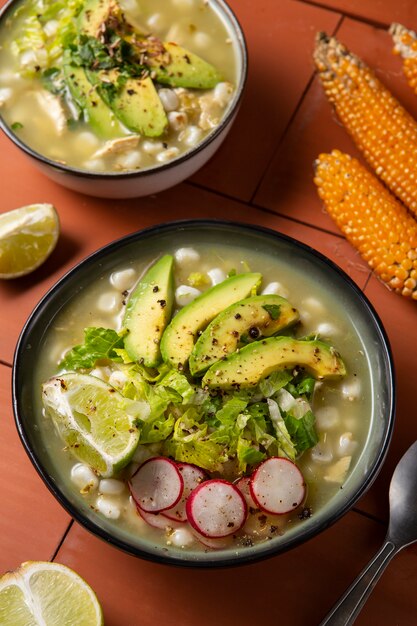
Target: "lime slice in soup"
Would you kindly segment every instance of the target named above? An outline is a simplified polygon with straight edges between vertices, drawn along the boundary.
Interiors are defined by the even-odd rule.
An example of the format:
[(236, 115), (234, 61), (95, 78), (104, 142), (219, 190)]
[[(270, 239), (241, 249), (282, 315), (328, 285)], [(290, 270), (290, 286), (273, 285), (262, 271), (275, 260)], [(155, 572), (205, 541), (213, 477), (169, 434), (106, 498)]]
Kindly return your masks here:
[(30, 273), (43, 263), (53, 250), (57, 242), (59, 234), (59, 220), (55, 208), (50, 204), (35, 204), (22, 207), (0, 215), (0, 278), (5, 279), (15, 278)]
[(49, 379), (43, 386), (42, 392), (43, 403), (47, 413), (53, 420), (61, 436), (74, 456), (91, 466), (100, 476), (109, 477), (125, 466), (130, 460), (138, 444), (139, 432), (135, 422), (138, 417), (146, 418), (149, 412), (147, 403), (134, 401), (124, 397), (114, 388), (96, 377), (77, 373), (66, 373)]
[(102, 610), (95, 594), (91, 588), (81, 577), (68, 567), (60, 564), (39, 561), (23, 563), (17, 570), (4, 574), (0, 579), (0, 623), (4, 626), (59, 626), (70, 623), (79, 626), (101, 626), (103, 622)]

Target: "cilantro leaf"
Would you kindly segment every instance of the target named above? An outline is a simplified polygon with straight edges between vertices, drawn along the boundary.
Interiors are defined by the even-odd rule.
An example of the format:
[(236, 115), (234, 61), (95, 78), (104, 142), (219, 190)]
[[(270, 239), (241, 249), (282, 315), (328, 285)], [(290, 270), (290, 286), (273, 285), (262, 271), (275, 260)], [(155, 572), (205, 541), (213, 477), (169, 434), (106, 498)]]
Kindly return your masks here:
[(272, 320), (276, 320), (279, 318), (280, 314), (280, 305), (272, 304), (266, 304), (261, 307), (268, 312)]

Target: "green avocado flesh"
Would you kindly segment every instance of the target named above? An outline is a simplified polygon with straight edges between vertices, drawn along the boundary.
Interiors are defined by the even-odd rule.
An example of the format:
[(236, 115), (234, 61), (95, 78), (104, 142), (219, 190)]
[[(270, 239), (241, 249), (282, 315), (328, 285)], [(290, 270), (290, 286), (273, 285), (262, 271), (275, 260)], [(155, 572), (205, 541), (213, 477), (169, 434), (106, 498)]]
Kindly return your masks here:
[(255, 339), (262, 336), (268, 337), (274, 334), (299, 320), (299, 313), (287, 300), (277, 295), (258, 295), (243, 300), (232, 305), (218, 315), (209, 325), (199, 338), (195, 345), (189, 361), (190, 373), (195, 376), (200, 375), (213, 364), (236, 350), (243, 337), (247, 341), (251, 341), (251, 331)]
[(123, 132), (117, 119), (112, 111), (101, 98), (88, 79), (85, 70), (68, 62), (64, 62), (63, 70), (66, 82), (71, 95), (82, 111), (85, 120), (101, 139), (110, 139), (122, 136)]
[(83, 8), (78, 17), (78, 28), (84, 33), (92, 37), (98, 37), (101, 29), (101, 25), (107, 23), (109, 19), (112, 15), (116, 15), (119, 20), (123, 16), (120, 8), (115, 0), (86, 0)]
[(200, 89), (208, 89), (212, 88), (223, 79), (215, 67), (205, 61), (198, 56), (175, 43), (171, 42), (164, 42), (163, 47), (169, 55), (170, 61), (167, 63), (158, 63), (158, 58), (150, 59), (150, 65), (155, 75), (156, 80), (160, 83), (175, 87), (193, 88)]
[(95, 86), (99, 94), (104, 101), (112, 110), (115, 116), (131, 131), (150, 137), (158, 137), (165, 131), (168, 121), (162, 104), (152, 81), (149, 77), (143, 78), (125, 78), (120, 81), (120, 72), (116, 69), (97, 71), (87, 70), (86, 74), (91, 83)]
[(233, 276), (206, 291), (178, 312), (166, 329), (161, 339), (161, 352), (164, 361), (170, 363), (176, 367), (185, 365), (193, 349), (195, 340), (199, 331), (204, 329), (219, 313), (232, 304), (248, 296), (257, 286), (260, 282), (262, 277), (260, 273), (245, 273)]
[(342, 377), (347, 373), (344, 364), (339, 354), (330, 346), (318, 340), (304, 341), (283, 336), (281, 337), (273, 337), (252, 343), (227, 357), (224, 361), (213, 364), (203, 378), (202, 385), (206, 385), (211, 388), (229, 389), (251, 387), (275, 371), (297, 367), (304, 369), (318, 380), (327, 379), (337, 379)]
[(164, 330), (170, 319), (174, 300), (173, 257), (169, 255), (165, 255), (154, 264), (143, 277), (130, 295), (122, 325), (128, 332), (124, 343), (126, 351), (132, 360), (141, 362), (148, 367), (155, 367), (160, 363), (161, 357), (159, 345)]

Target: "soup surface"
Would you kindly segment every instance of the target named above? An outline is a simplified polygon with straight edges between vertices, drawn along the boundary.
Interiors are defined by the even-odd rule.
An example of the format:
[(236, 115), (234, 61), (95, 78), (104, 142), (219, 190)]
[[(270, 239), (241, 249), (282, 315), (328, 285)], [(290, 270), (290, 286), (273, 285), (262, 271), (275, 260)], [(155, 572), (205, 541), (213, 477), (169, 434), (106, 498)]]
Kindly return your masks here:
[[(319, 283), (289, 263), (261, 252), (223, 244), (168, 246), (155, 255), (145, 248), (138, 252), (138, 259), (123, 263), (98, 277), (67, 304), (46, 332), (40, 368), (36, 375), (38, 390), (47, 380), (59, 381), (58, 387), (66, 387), (65, 371), (75, 371), (103, 381), (131, 401), (147, 403), (152, 407), (137, 418), (140, 443), (135, 442), (133, 454), (121, 470), (101, 473), (79, 457), (78, 444), (63, 442), (51, 404), (42, 410), (41, 392), (36, 400), (42, 437), (60, 480), (76, 506), (88, 511), (98, 523), (134, 543), (149, 542), (156, 546), (182, 551), (216, 550), (236, 546), (244, 549), (284, 534), (320, 511), (341, 488), (360, 454), (369, 431), (371, 408), (369, 369), (359, 336), (343, 309)], [(201, 375), (191, 377), (187, 364), (173, 367), (167, 362), (150, 369), (137, 361), (135, 365), (123, 349), (116, 358), (108, 358), (109, 353), (82, 367), (75, 366), (79, 355), (85, 354), (84, 333), (85, 328), (115, 329), (123, 342), (126, 337), (126, 310), (138, 282), (162, 255), (172, 255), (174, 262), (175, 297), (172, 320), (195, 303), (194, 298), (231, 278), (258, 272), (263, 276), (257, 293), (285, 298), (300, 318), (278, 332), (280, 336), (291, 338), (305, 344), (319, 340), (341, 353), (347, 374), (334, 380), (326, 376), (316, 381), (304, 365), (277, 368), (251, 387), (236, 385), (228, 390), (202, 383)], [(202, 469), (196, 483), (225, 481), (241, 493), (244, 501), (240, 527), (217, 532), (209, 525), (220, 521), (210, 519), (204, 533), (188, 509), (184, 519), (178, 519), (177, 509), (159, 511), (145, 505), (134, 483), (146, 460), (171, 458), (173, 465), (191, 464)], [(285, 511), (273, 509), (263, 502), (253, 478), (257, 467), (271, 459), (283, 459), (302, 472), (302, 494)], [(250, 337), (240, 335), (237, 347), (241, 352), (260, 345), (265, 332), (256, 333), (251, 326)], [(154, 392), (167, 401), (160, 409), (150, 398)], [(272, 322), (280, 312), (270, 306), (268, 310)], [(79, 428), (85, 428), (84, 417), (77, 415)], [(207, 441), (220, 446), (207, 452)], [(217, 375), (221, 367), (215, 364), (212, 370)], [(156, 428), (149, 427), (157, 414)]]
[(55, 161), (89, 171), (128, 171), (152, 167), (172, 160), (192, 149), (217, 127), (227, 111), (235, 95), (236, 65), (235, 46), (223, 20), (211, 3), (200, 0), (124, 0), (117, 4), (115, 0), (73, 0), (66, 2), (31, 0), (20, 5), (3, 20), (0, 35), (0, 110), (5, 122), (23, 142), (41, 154)]

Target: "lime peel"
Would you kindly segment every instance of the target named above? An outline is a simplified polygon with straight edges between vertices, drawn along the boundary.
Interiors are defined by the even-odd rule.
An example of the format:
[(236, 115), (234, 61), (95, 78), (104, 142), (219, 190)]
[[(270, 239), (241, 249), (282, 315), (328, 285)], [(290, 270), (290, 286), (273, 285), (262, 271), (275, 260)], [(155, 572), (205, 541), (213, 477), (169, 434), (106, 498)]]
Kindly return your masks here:
[(0, 623), (5, 626), (60, 626), (71, 623), (80, 626), (103, 626), (103, 615), (101, 607), (96, 595), (90, 586), (73, 570), (61, 564), (39, 561), (28, 561), (12, 572), (8, 572), (0, 578)]
[(47, 259), (54, 249), (57, 243), (60, 230), (59, 217), (53, 205), (46, 203), (39, 203), (25, 206), (0, 214), (0, 279), (11, 279), (23, 276), (33, 271)]
[(149, 413), (149, 403), (134, 401), (126, 398), (109, 384), (91, 375), (70, 372), (53, 377), (43, 385), (43, 402), (47, 413), (53, 420), (61, 436), (76, 457), (91, 466), (96, 473), (104, 477), (112, 476), (129, 462), (135, 451), (139, 441), (139, 431), (135, 421), (139, 417), (145, 420)]

